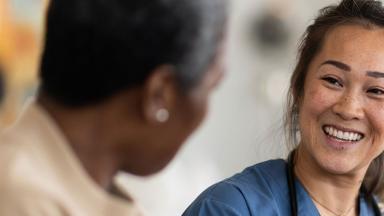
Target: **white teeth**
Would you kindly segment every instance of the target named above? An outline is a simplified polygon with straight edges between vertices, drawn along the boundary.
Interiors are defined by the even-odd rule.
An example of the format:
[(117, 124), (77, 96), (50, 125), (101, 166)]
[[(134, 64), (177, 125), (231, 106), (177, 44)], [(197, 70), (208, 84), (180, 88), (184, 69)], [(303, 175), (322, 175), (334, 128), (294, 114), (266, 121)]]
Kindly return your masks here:
[(350, 140), (355, 140), (353, 139), (354, 135), (353, 133), (349, 133), (349, 135), (347, 139)]
[(337, 133), (336, 137), (340, 139), (343, 139), (343, 132), (341, 131), (337, 131)]
[(343, 139), (348, 140), (349, 136), (349, 133), (348, 132), (344, 132), (343, 135)]
[(334, 129), (332, 134), (330, 134), (336, 137), (338, 133), (336, 129)]
[(362, 139), (362, 135), (358, 133), (350, 132), (345, 132), (329, 126), (328, 126), (324, 128), (324, 130), (326, 133), (327, 134), (341, 140), (352, 141), (358, 141)]

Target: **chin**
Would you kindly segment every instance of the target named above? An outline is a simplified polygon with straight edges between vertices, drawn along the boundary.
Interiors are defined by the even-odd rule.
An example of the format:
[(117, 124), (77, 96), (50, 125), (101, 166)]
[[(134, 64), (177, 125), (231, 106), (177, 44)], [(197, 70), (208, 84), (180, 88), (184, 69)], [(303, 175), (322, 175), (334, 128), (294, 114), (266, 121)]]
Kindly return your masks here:
[(336, 155), (332, 156), (332, 154), (322, 157), (317, 160), (318, 165), (326, 172), (330, 174), (339, 175), (351, 174), (356, 168), (355, 162), (348, 157), (341, 157)]
[(346, 142), (342, 142), (333, 140), (328, 137), (321, 136), (319, 140), (318, 138), (316, 144), (311, 146), (311, 150), (313, 157), (320, 168), (327, 173), (337, 175), (341, 175), (350, 174), (357, 170), (361, 161), (360, 155), (362, 143)]
[(135, 167), (125, 168), (124, 171), (138, 176), (149, 176), (157, 173), (163, 170), (169, 164), (173, 157), (172, 155), (172, 157), (168, 157), (160, 159), (155, 159), (153, 158), (147, 159), (141, 163), (141, 164)]
[(161, 171), (165, 166), (160, 167), (156, 166), (157, 167), (153, 166), (152, 167), (140, 168), (134, 168), (136, 169), (129, 168), (123, 169), (123, 171), (134, 175), (145, 177), (145, 176), (149, 176)]

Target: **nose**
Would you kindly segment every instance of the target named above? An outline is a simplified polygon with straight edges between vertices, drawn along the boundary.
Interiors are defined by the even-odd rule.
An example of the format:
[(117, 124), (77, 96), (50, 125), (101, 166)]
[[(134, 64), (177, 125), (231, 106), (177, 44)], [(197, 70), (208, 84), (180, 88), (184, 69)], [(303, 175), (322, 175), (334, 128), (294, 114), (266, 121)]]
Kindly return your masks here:
[(349, 93), (345, 93), (334, 105), (332, 108), (333, 112), (342, 119), (345, 120), (358, 120), (363, 118), (364, 113), (363, 108), (363, 104), (358, 95), (356, 94)]

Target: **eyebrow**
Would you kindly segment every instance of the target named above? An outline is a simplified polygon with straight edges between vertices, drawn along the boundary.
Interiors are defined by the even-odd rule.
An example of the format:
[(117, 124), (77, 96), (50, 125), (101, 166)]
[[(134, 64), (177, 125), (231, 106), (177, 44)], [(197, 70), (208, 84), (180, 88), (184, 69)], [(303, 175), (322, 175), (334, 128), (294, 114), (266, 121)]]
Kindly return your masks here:
[(332, 60), (328, 60), (324, 62), (319, 66), (327, 65), (326, 64), (332, 65), (342, 70), (347, 71), (351, 71), (351, 67), (348, 65), (344, 63), (338, 61)]
[(367, 76), (368, 76), (376, 78), (384, 78), (384, 74), (383, 72), (373, 71), (367, 71)]
[[(348, 65), (344, 63), (334, 60), (327, 60), (320, 65), (322, 66), (327, 64), (332, 65), (342, 70), (347, 71), (351, 71), (351, 67)], [(366, 75), (374, 78), (384, 78), (384, 72), (374, 71), (368, 71), (367, 70)]]

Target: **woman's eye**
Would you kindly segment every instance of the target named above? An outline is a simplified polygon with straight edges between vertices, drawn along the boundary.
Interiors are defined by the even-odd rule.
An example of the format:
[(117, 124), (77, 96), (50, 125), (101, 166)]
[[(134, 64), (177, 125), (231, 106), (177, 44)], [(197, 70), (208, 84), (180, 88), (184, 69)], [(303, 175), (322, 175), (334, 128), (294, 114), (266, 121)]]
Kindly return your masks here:
[(367, 92), (375, 95), (379, 95), (383, 96), (384, 94), (384, 90), (379, 88), (372, 88), (367, 91)]
[(335, 78), (331, 77), (325, 77), (321, 78), (321, 79), (332, 85), (339, 86), (337, 87), (341, 87), (343, 86), (339, 80)]

